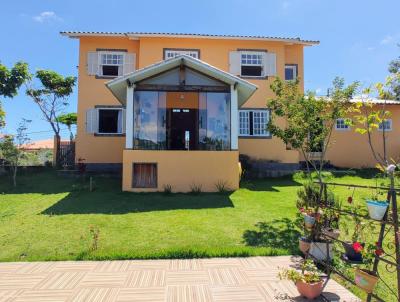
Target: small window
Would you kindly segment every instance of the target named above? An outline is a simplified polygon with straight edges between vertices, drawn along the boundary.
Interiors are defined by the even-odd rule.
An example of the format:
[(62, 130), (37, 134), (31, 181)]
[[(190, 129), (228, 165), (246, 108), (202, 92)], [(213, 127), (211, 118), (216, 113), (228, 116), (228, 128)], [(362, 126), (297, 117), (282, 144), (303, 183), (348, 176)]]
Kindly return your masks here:
[(187, 49), (164, 49), (164, 59), (170, 59), (175, 57), (179, 55), (187, 55), (197, 59), (199, 59), (199, 50)]
[(98, 120), (99, 122), (98, 133), (103, 134), (121, 134), (122, 132), (122, 109), (109, 109), (103, 108), (105, 109), (98, 109)]
[(239, 136), (255, 136), (264, 137), (271, 136), (267, 128), (269, 122), (270, 114), (270, 110), (239, 110)]
[(157, 164), (155, 163), (133, 163), (132, 183), (132, 187), (135, 188), (157, 188)]
[(100, 75), (103, 76), (107, 76), (114, 77), (122, 75), (123, 73), (124, 53), (112, 52), (103, 53), (105, 52), (101, 52), (99, 53), (100, 57)]
[(248, 76), (259, 77), (263, 76), (263, 53), (261, 52), (248, 51), (244, 52), (241, 52), (241, 76)]
[(287, 81), (291, 81), (296, 79), (297, 77), (297, 66), (295, 65), (285, 65), (285, 80)]
[(336, 120), (336, 124), (335, 129), (338, 130), (349, 130), (350, 128), (350, 127), (347, 120), (343, 118), (340, 118)]
[(387, 119), (385, 120), (381, 123), (379, 125), (379, 131), (383, 131), (383, 130), (387, 131), (391, 131), (392, 129), (392, 119)]

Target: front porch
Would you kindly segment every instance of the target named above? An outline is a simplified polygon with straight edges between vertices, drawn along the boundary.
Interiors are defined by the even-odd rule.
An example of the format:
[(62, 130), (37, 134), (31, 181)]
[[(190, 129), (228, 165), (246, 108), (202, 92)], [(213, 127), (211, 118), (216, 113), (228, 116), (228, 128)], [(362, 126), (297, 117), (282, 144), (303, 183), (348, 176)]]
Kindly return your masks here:
[(238, 189), (240, 173), (238, 147), (238, 108), (253, 94), (257, 87), (250, 83), (189, 56), (180, 56), (145, 68), (107, 83), (108, 87), (126, 108), (126, 147), (123, 154), (123, 190), (144, 192), (164, 190), (168, 188), (175, 192), (188, 192), (198, 190), (209, 192), (218, 191), (222, 186), (226, 189), (234, 190)]

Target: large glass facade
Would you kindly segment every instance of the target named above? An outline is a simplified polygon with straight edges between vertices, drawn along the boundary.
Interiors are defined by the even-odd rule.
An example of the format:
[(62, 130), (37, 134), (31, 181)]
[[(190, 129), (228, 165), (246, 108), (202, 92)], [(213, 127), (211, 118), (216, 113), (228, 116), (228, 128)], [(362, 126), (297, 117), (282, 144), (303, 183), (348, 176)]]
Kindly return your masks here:
[(208, 92), (206, 93), (200, 93), (199, 98), (199, 149), (204, 150), (230, 150), (230, 93), (216, 93)]
[[(230, 150), (230, 134), (231, 130), (230, 107), (230, 93), (219, 93), (209, 92), (199, 93), (198, 98), (198, 104), (192, 104), (189, 110), (184, 104), (179, 105), (179, 102), (184, 102), (184, 97), (176, 102), (167, 102), (167, 96), (168, 92), (158, 91), (136, 91), (134, 94), (134, 125), (133, 129), (134, 137), (134, 149), (145, 150), (163, 150), (176, 149), (176, 145), (186, 146), (182, 150), (224, 150)], [(179, 131), (183, 133), (182, 137), (187, 140), (190, 138), (190, 143), (183, 144), (171, 144), (179, 142)], [(170, 94), (168, 100), (172, 99)]]
[(134, 95), (134, 125), (133, 129), (134, 137), (134, 149), (149, 150), (162, 150), (166, 149), (166, 92), (150, 91), (137, 91)]

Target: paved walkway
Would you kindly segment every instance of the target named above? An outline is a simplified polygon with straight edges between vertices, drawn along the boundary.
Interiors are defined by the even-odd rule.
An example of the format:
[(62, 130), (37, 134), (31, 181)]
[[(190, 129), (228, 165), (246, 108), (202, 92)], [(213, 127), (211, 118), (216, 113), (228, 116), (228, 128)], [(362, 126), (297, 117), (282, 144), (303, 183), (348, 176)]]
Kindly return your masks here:
[[(235, 302), (244, 301), (306, 301), (299, 296), (296, 289), (292, 282), (278, 280), (277, 276), (279, 268), (291, 266), (295, 268), (299, 258), (283, 256), (281, 257), (223, 258), (205, 259), (177, 260), (143, 260), (91, 262), (41, 262), (19, 263), (0, 263), (0, 301), (38, 301), (42, 302), (51, 301), (93, 301), (97, 302), (108, 301), (133, 301), (137, 302), (146, 301), (150, 302), (165, 301), (171, 302), (210, 301), (218, 302), (223, 301)], [(335, 282), (330, 279), (325, 290), (325, 296), (332, 301), (359, 301), (356, 297)]]

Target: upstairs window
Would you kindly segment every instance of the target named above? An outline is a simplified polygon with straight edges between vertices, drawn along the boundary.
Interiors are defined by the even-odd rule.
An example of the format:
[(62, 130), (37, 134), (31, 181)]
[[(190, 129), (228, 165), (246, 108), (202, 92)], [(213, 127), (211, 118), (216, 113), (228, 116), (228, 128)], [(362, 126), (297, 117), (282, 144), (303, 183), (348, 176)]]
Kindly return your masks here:
[(164, 59), (170, 59), (180, 55), (187, 55), (197, 59), (199, 59), (199, 50), (193, 49), (164, 49)]
[(379, 123), (379, 131), (383, 131), (383, 130), (387, 131), (391, 131), (392, 129), (392, 119), (387, 119), (383, 121), (384, 122)]
[(285, 65), (285, 80), (287, 81), (291, 81), (296, 80), (297, 76), (297, 65), (291, 65), (287, 64), (289, 65)]
[(92, 51), (88, 52), (87, 61), (87, 71), (88, 75), (92, 75), (100, 77), (108, 77), (110, 78), (124, 75), (133, 72), (135, 69), (136, 55), (133, 53), (129, 53), (125, 51), (106, 51), (101, 50), (97, 51)]
[(270, 117), (270, 110), (239, 110), (239, 136), (267, 137), (271, 135), (267, 129)]
[(350, 129), (350, 125), (349, 127), (347, 120), (343, 118), (340, 118), (336, 120), (336, 122), (335, 129), (338, 130), (348, 130)]
[(241, 52), (241, 76), (245, 76), (262, 77), (263, 75), (263, 58), (264, 54), (261, 52), (247, 51), (245, 52)]
[(100, 53), (100, 74), (98, 75), (107, 76), (118, 76), (123, 75), (124, 54), (120, 53)]

